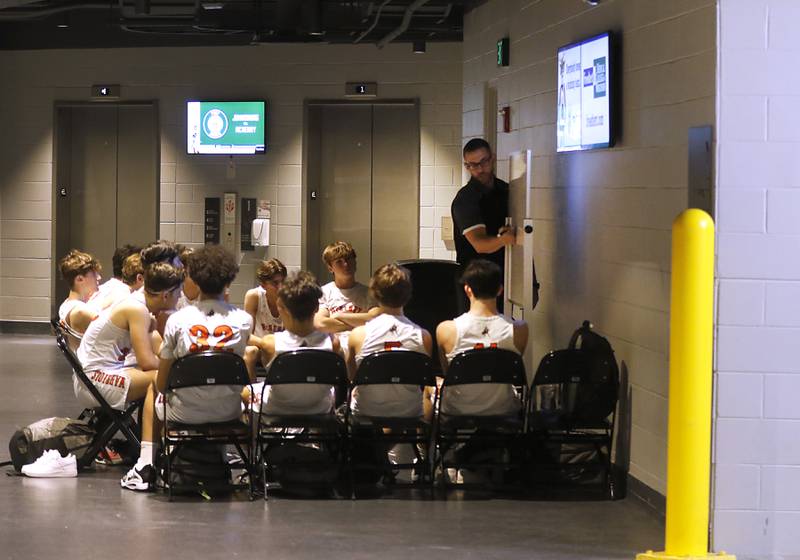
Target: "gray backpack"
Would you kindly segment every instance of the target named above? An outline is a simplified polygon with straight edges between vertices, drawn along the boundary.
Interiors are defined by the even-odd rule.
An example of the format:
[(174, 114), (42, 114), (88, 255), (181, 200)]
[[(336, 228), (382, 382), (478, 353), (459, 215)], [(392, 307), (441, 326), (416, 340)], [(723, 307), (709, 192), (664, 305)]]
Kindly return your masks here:
[[(54, 449), (59, 451), (64, 457), (71, 452), (76, 458), (79, 465), (85, 464), (84, 456), (89, 449), (96, 434), (86, 421), (57, 417), (40, 420), (15, 432), (10, 440), (9, 449), (12, 464), (17, 472), (21, 471), (22, 466), (35, 462), (46, 450)], [(86, 458), (90, 461), (94, 458)]]

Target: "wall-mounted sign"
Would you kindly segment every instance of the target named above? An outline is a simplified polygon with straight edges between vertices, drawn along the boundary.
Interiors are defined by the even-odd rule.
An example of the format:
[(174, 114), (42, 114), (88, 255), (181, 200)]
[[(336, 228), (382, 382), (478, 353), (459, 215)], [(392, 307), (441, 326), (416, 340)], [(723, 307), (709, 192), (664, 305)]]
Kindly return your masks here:
[(345, 96), (350, 97), (377, 97), (377, 82), (348, 82), (346, 85)]
[(205, 244), (219, 244), (220, 240), (220, 199), (217, 197), (205, 197), (204, 228), (204, 240)]

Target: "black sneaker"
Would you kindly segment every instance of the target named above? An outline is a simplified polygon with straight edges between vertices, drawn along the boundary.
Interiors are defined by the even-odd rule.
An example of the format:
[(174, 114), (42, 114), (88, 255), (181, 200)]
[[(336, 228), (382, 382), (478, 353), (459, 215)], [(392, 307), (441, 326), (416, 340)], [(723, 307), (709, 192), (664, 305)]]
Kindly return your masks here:
[(120, 481), (121, 487), (126, 489), (145, 492), (155, 489), (156, 473), (155, 468), (151, 465), (146, 465), (137, 470), (135, 466), (131, 468), (128, 472)]

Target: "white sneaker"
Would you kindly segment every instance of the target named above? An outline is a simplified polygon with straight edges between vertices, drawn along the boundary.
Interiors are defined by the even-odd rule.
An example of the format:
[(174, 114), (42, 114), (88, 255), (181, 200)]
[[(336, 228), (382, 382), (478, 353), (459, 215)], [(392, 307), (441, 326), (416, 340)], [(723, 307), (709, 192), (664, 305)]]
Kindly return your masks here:
[(46, 478), (77, 477), (77, 462), (75, 456), (70, 454), (63, 458), (58, 450), (46, 450), (34, 463), (23, 466), (21, 470), (22, 474), (31, 477)]

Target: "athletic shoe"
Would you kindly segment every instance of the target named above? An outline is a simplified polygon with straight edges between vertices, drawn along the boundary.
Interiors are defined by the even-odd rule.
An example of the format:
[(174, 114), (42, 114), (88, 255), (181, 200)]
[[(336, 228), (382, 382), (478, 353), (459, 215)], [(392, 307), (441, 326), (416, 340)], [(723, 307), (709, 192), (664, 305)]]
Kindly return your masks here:
[(156, 476), (156, 472), (153, 465), (146, 465), (138, 469), (134, 465), (120, 481), (121, 487), (126, 489), (146, 492), (155, 489)]
[(51, 478), (68, 477), (77, 477), (77, 462), (74, 455), (70, 454), (63, 458), (58, 450), (46, 450), (43, 455), (33, 463), (22, 467), (21, 473), (29, 477)]
[(99, 452), (95, 460), (95, 462), (99, 464), (110, 465), (118, 465), (122, 464), (124, 460), (122, 456), (113, 449), (109, 447), (105, 447), (104, 449)]

